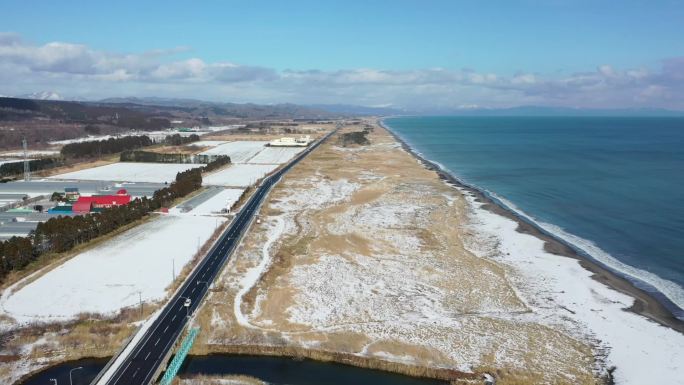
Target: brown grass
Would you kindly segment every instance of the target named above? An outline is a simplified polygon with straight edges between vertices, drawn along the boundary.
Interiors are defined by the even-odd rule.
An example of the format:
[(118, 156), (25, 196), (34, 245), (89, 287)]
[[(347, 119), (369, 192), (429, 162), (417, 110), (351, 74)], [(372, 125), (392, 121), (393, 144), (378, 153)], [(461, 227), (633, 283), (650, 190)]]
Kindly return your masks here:
[[(372, 145), (348, 149), (337, 149), (334, 137), (293, 168), (271, 194), (260, 212), (261, 226), (256, 224), (223, 272), (215, 290), (200, 310), (197, 318), (203, 330), (194, 348), (193, 353), (230, 352), (289, 355), (332, 360), (412, 374), (463, 366), (470, 363), (455, 362), (442, 346), (446, 343), (453, 349), (470, 351), (469, 340), (480, 336), (500, 341), (477, 347), (481, 353), (474, 376), (485, 372), (500, 373), (506, 383), (544, 382), (551, 383), (596, 383), (592, 371), (595, 360), (590, 347), (548, 327), (530, 322), (491, 318), (487, 313), (491, 302), (514, 318), (530, 311), (512, 289), (505, 269), (497, 263), (477, 257), (464, 248), (463, 239), (468, 235), (462, 223), (467, 211), (464, 198), (402, 149), (385, 130), (378, 127), (369, 134)], [(331, 325), (295, 324), (287, 318), (290, 310), (300, 305), (302, 289), (293, 285), (290, 278), (294, 269), (318, 264), (320, 255), (337, 255), (353, 265), (362, 260), (365, 265), (399, 261), (405, 265), (407, 280), (412, 280), (412, 272), (425, 274), (422, 282), (408, 288), (419, 291), (434, 287), (446, 293), (439, 304), (465, 323), (459, 328), (418, 326), (414, 333), (436, 343), (409, 343), (414, 340), (396, 333), (391, 321), (401, 320), (404, 313), (398, 312), (385, 327), (385, 320), (374, 318), (372, 308), (346, 319), (334, 320)], [(277, 217), (284, 218), (295, 229), (282, 237), (272, 246), (270, 266), (242, 300), (242, 313), (249, 317), (250, 328), (239, 326), (232, 313), (238, 280), (246, 271), (259, 263), (266, 227)], [(346, 179), (359, 184), (359, 188), (343, 201), (320, 208), (302, 207), (300, 211), (286, 212), (272, 205), (302, 190), (316, 191), (309, 179), (315, 175), (326, 182)], [(416, 215), (426, 216), (425, 222), (407, 216), (395, 224), (372, 229), (341, 232), (328, 230), (337, 228), (345, 216), (377, 206), (402, 208), (406, 202), (419, 203), (422, 208)], [(345, 325), (361, 325), (365, 323), (378, 325), (390, 337), (380, 340)], [(418, 251), (405, 250), (383, 234), (401, 235), (416, 238)], [(376, 301), (393, 304), (400, 300), (381, 291), (370, 290)], [(406, 362), (385, 356), (394, 357), (412, 356), (416, 369), (391, 369)], [(500, 361), (500, 345), (514, 359)], [(455, 383), (468, 383), (475, 378), (459, 378)], [(523, 369), (506, 362), (522, 362)], [(311, 281), (324, 279), (312, 274)]]

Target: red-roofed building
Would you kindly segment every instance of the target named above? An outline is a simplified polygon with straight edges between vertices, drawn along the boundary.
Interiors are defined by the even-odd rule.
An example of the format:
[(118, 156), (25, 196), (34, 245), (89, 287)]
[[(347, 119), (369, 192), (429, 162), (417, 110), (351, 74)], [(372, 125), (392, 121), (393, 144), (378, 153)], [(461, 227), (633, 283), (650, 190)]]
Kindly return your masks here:
[(84, 196), (80, 196), (73, 206), (73, 212), (82, 213), (86, 213), (90, 212), (94, 209), (100, 209), (109, 208), (115, 206), (125, 205), (130, 203), (131, 197), (124, 188), (120, 190), (114, 195), (104, 195)]

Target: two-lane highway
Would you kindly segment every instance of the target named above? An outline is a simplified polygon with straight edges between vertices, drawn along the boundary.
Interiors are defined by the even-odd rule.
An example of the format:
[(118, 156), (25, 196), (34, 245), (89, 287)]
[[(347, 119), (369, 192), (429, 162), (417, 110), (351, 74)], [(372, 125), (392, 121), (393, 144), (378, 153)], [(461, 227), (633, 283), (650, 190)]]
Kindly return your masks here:
[[(335, 130), (308, 148), (281, 169), (264, 180), (237, 215), (227, 229), (167, 304), (156, 320), (109, 378), (103, 378), (97, 383), (111, 385), (146, 385), (155, 380), (154, 376), (162, 362), (178, 337), (182, 333), (192, 314), (199, 307), (211, 284), (217, 276), (239, 242), (241, 236), (247, 230), (252, 219), (271, 188), (285, 173), (335, 132)], [(191, 306), (184, 306), (188, 298)]]

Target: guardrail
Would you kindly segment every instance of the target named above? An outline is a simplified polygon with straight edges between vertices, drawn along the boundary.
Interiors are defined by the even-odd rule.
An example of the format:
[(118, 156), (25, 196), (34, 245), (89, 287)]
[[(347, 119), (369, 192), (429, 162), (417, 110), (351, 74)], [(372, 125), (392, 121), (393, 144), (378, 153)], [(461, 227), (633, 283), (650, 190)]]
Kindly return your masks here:
[(173, 380), (178, 372), (184, 360), (192, 346), (196, 337), (199, 332), (199, 328), (192, 328), (184, 339), (178, 352), (174, 357), (169, 366), (165, 372), (160, 382), (160, 385), (170, 385)]

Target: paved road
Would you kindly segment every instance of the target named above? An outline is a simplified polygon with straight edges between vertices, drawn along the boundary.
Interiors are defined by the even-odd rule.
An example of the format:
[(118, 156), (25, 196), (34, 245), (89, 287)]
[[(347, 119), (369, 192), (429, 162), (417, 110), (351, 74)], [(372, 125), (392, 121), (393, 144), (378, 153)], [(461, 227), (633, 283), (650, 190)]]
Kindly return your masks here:
[[(208, 286), (216, 277), (238, 243), (241, 235), (249, 226), (251, 220), (273, 185), (278, 182), (282, 175), (331, 135), (332, 133), (303, 152), (291, 162), (276, 173), (265, 179), (234, 219), (230, 226), (222, 235), (220, 239), (200, 263), (178, 292), (167, 304), (158, 318), (115, 372), (105, 384), (110, 385), (145, 385), (157, 379), (152, 377), (176, 339), (182, 332), (188, 321), (191, 314), (197, 309), (208, 290)], [(183, 305), (187, 298), (191, 299), (191, 305), (188, 309)]]

